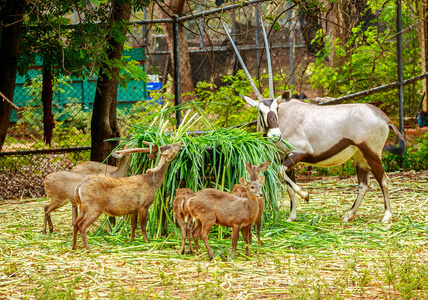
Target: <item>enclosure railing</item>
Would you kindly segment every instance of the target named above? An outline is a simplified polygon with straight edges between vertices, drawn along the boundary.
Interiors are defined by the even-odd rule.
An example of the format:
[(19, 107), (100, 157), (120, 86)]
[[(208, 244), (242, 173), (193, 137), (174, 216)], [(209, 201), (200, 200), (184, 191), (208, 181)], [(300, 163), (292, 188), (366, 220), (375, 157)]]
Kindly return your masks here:
[[(266, 69), (264, 46), (261, 42), (260, 24), (256, 19), (261, 15), (276, 14), (278, 17), (265, 23), (267, 25), (277, 93), (290, 88), (298, 94), (306, 94), (307, 98), (323, 97), (326, 92), (323, 88), (315, 87), (307, 82), (311, 72), (310, 67), (318, 57), (316, 51), (311, 50), (305, 34), (303, 17), (295, 4), (290, 2), (273, 3), (265, 0), (254, 0), (203, 11), (200, 6), (196, 8), (194, 13), (176, 18), (149, 18), (146, 11), (142, 20), (132, 20), (134, 34), (129, 44), (133, 47), (144, 47), (146, 58), (144, 64), (148, 74), (155, 75), (163, 89), (156, 94), (158, 102), (150, 104), (143, 100), (128, 109), (118, 109), (118, 118), (123, 134), (144, 115), (159, 110), (159, 103), (169, 102), (179, 104), (180, 97), (188, 97), (200, 103), (217, 127), (228, 127), (254, 120), (257, 114), (255, 110), (247, 109), (238, 95), (245, 92), (244, 87), (231, 84), (239, 82), (239, 65), (223, 30), (220, 24), (220, 19), (229, 25), (238, 48), (242, 54), (250, 73), (262, 91), (266, 85), (265, 73)], [(91, 114), (73, 100), (78, 97), (78, 92), (69, 94), (67, 101), (68, 118), (58, 121), (54, 130), (54, 144), (50, 147), (43, 144), (42, 124), (40, 107), (30, 106), (19, 112), (19, 120), (10, 127), (5, 145), (0, 154), (0, 172), (32, 172), (41, 177), (59, 168), (68, 168), (78, 161), (88, 159), (90, 148), (90, 122)], [(401, 85), (395, 76), (380, 78), (372, 82), (363, 72), (360, 78), (355, 78), (355, 90), (335, 94), (338, 98), (319, 104), (324, 105), (361, 99), (365, 102), (396, 101), (397, 97), (395, 90)], [(421, 74), (416, 67), (402, 82), (405, 102), (404, 115), (413, 116), (421, 104), (419, 89), (422, 79), (427, 77), (428, 73)], [(186, 39), (175, 39), (174, 49), (169, 49), (166, 35), (158, 35), (159, 27), (167, 24), (176, 24), (175, 28), (184, 30)], [(189, 76), (183, 76), (183, 70), (178, 70), (181, 62), (188, 60)], [(389, 113), (395, 113), (397, 105), (387, 107)], [(37, 93), (37, 86), (32, 85), (28, 93)], [(405, 32), (415, 31), (415, 27), (405, 26)], [(395, 39), (391, 38), (384, 43), (396, 43)], [(24, 95), (15, 94), (14, 99), (18, 99)], [(188, 49), (184, 56), (180, 49)], [(205, 91), (208, 96), (202, 96), (201, 90)], [(401, 50), (393, 53), (398, 57)], [(340, 87), (342, 81), (335, 84)]]

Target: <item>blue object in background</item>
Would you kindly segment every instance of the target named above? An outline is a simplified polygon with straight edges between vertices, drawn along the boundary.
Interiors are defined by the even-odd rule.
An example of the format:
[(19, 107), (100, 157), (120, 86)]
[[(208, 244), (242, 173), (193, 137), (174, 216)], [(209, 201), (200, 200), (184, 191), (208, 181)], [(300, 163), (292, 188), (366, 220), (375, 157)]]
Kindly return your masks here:
[[(157, 92), (159, 92), (160, 93), (162, 86), (161, 82), (147, 82), (147, 86), (148, 96), (148, 100), (152, 100), (153, 98), (153, 94)], [(162, 98), (160, 97), (154, 102), (162, 105), (163, 103)]]

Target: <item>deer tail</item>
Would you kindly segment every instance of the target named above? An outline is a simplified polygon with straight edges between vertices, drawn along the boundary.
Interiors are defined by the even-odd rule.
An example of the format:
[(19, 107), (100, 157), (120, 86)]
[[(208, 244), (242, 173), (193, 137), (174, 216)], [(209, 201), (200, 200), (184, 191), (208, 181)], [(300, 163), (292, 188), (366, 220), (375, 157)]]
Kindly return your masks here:
[(78, 184), (75, 189), (75, 198), (76, 206), (79, 207), (80, 207), (81, 203), (81, 200), (79, 192), (80, 190), (80, 184)]

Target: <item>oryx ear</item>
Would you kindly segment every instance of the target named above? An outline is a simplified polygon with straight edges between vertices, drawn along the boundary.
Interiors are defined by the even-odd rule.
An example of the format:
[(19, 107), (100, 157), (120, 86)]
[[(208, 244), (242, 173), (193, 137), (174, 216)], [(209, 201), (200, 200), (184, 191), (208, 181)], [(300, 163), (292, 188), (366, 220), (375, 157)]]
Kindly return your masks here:
[(259, 108), (259, 101), (254, 100), (248, 97), (241, 94), (242, 99), (248, 104), (256, 108)]
[(276, 101), (278, 104), (288, 101), (290, 99), (292, 94), (290, 90), (286, 90), (288, 91), (284, 91), (282, 95), (280, 95), (277, 99), (276, 97)]

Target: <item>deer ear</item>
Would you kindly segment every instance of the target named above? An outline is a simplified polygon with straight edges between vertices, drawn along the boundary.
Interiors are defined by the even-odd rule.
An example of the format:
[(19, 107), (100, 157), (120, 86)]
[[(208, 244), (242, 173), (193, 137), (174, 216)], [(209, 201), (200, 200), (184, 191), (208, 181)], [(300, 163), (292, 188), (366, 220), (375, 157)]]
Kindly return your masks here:
[(261, 176), (258, 180), (259, 185), (262, 186), (264, 184), (265, 180), (265, 176)]
[(259, 101), (254, 100), (248, 97), (241, 94), (242, 99), (248, 104), (256, 108), (259, 108)]
[(266, 171), (269, 165), (269, 161), (266, 161), (264, 162), (257, 168), (259, 172)]
[(251, 165), (247, 162), (245, 162), (246, 168), (246, 170), (249, 174), (251, 170)]
[(243, 185), (247, 185), (247, 182), (245, 178), (243, 177), (241, 177), (240, 180), (240, 184)]

